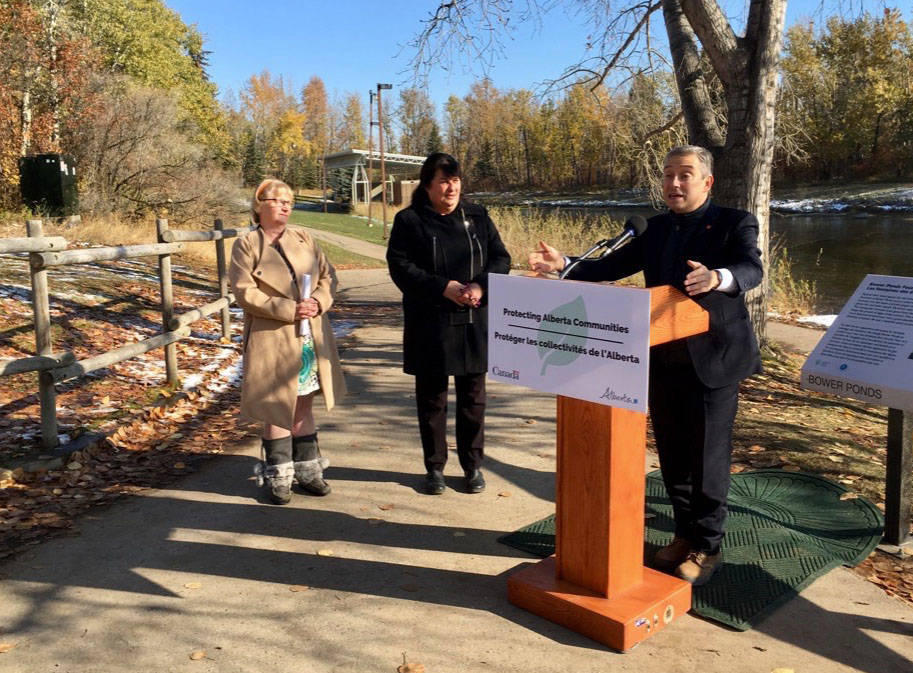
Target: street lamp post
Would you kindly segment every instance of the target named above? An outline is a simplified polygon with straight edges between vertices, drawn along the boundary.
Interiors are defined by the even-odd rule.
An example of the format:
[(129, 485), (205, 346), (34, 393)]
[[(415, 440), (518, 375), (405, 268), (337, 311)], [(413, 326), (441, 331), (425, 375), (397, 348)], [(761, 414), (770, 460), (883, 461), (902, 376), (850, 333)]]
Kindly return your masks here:
[(378, 118), (379, 144), (381, 170), (382, 188), (381, 192), (382, 200), (383, 222), (382, 237), (385, 241), (387, 237), (386, 183), (385, 168), (383, 126), (383, 121), (381, 91), (392, 89), (392, 85), (387, 83), (377, 83), (377, 90)]
[(373, 90), (369, 90), (369, 137), (368, 142), (369, 146), (368, 165), (368, 218), (367, 227), (373, 227), (372, 216), (372, 202), (373, 198), (372, 194), (373, 190), (372, 186), (373, 160), (373, 127), (375, 123), (373, 119), (373, 104), (375, 94)]

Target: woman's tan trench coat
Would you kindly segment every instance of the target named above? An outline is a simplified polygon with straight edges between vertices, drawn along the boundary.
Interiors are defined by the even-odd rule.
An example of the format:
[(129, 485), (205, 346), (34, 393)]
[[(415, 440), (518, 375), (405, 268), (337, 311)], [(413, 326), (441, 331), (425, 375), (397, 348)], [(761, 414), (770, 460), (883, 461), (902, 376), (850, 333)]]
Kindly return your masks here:
[[(302, 364), (302, 339), (295, 316), (298, 294), (287, 265), (278, 251), (267, 243), (260, 228), (236, 239), (232, 251), (229, 278), (237, 303), (244, 309), (243, 361), (244, 367), (240, 415), (291, 430), (297, 396), (298, 374)], [(345, 393), (345, 384), (330, 321), (323, 318), (332, 305), (337, 283), (335, 271), (321, 250), (307, 233), (299, 229), (287, 228), (279, 241), (298, 278), (308, 272), (311, 276), (311, 296), (320, 304), (320, 314), (309, 320), (314, 341), (320, 386), (328, 411)]]

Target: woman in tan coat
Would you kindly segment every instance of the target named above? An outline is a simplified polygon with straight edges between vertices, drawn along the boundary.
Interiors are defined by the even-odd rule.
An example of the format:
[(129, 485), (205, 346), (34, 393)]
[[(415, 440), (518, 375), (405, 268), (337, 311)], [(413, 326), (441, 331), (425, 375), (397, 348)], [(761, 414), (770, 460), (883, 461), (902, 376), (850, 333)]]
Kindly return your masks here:
[(265, 180), (256, 188), (251, 204), (252, 218), (259, 228), (235, 240), (228, 276), (237, 302), (244, 310), (242, 416), (263, 422), (262, 443), (266, 461), (258, 465), (257, 475), (268, 487), (271, 501), (277, 504), (289, 503), (293, 478), (308, 494), (327, 495), (331, 489), (322, 476), (328, 461), (320, 455), (312, 407), (314, 394), (321, 391), (328, 411), (346, 391), (330, 320), (323, 317), (332, 305), (337, 283), (334, 269), (312, 238), (303, 230), (285, 228), (295, 199), (289, 186), (279, 180)]

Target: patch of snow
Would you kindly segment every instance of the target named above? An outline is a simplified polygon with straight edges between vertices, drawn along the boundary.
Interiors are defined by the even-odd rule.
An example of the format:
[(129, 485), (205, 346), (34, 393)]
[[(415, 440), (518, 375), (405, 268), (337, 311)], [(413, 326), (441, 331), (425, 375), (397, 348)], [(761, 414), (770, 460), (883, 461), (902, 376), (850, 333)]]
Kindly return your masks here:
[(87, 306), (96, 306), (106, 302), (112, 301), (115, 297), (81, 292), (76, 290), (64, 291), (66, 292), (56, 291), (50, 293), (51, 300), (69, 300), (77, 302)]
[(909, 212), (913, 211), (913, 204), (890, 204), (884, 205), (877, 206), (878, 210), (890, 212)]
[(632, 207), (649, 207), (648, 203), (637, 201), (604, 200), (596, 199), (561, 199), (537, 201), (528, 199), (521, 202), (522, 205), (550, 207), (555, 207), (608, 208), (615, 207), (619, 208)]
[(354, 321), (347, 321), (341, 320), (332, 322), (332, 327), (333, 333), (336, 338), (341, 338), (349, 335), (359, 324)]
[(243, 370), (243, 358), (239, 357), (237, 360), (219, 372), (216, 378), (206, 386), (207, 390), (217, 393), (222, 393), (231, 388), (237, 386), (241, 379)]
[(806, 316), (798, 318), (797, 322), (801, 323), (812, 324), (828, 327), (830, 327), (836, 319), (837, 315), (835, 314), (828, 315), (818, 315)]
[(184, 377), (182, 387), (183, 390), (191, 390), (196, 388), (203, 380), (203, 375), (196, 373)]
[(842, 212), (850, 208), (850, 204), (834, 199), (800, 199), (796, 200), (770, 200), (770, 209), (786, 212), (802, 213), (821, 212)]

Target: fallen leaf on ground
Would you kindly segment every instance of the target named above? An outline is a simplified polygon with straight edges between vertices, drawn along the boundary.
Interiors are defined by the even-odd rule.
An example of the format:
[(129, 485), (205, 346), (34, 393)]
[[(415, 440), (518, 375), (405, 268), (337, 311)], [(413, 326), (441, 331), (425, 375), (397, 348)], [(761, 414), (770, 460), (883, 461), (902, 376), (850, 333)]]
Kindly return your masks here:
[(391, 503), (388, 503), (384, 504), (378, 505), (379, 510), (388, 511), (394, 509), (394, 505)]
[(198, 589), (202, 588), (202, 584), (199, 582), (189, 582), (182, 585), (187, 589)]
[(306, 585), (291, 585), (288, 589), (292, 592), (303, 592), (309, 590), (310, 587)]
[(423, 664), (411, 662), (406, 664), (400, 665), (397, 669), (398, 673), (425, 673), (425, 668)]
[(192, 660), (200, 660), (206, 657), (206, 653), (205, 650), (198, 650), (190, 653), (189, 658)]
[(425, 673), (425, 668), (423, 664), (412, 662), (407, 663), (405, 652), (403, 652), (403, 664), (397, 667), (397, 673)]
[(498, 497), (504, 497), (502, 498), (510, 497), (511, 494), (508, 492), (504, 491), (497, 493)]
[(9, 652), (16, 647), (16, 643), (0, 643), (0, 654)]

